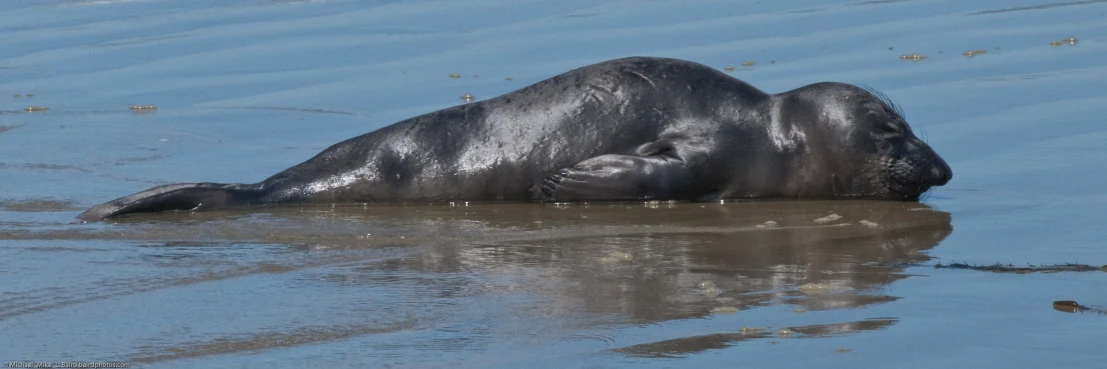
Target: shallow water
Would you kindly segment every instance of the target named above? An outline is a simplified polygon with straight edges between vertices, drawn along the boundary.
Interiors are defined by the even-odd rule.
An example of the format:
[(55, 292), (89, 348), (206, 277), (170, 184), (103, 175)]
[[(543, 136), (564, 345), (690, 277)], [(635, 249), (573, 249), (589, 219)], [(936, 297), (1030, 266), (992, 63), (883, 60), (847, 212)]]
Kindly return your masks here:
[[(7, 0), (0, 7), (0, 329), (0, 361), (115, 360), (145, 367), (427, 367), (612, 366), (701, 367), (712, 365), (855, 367), (1102, 367), (1107, 315), (1054, 311), (1052, 301), (1071, 300), (1094, 307), (1107, 305), (1107, 272), (1007, 273), (933, 267), (939, 264), (1106, 264), (1107, 148), (1107, 89), (1107, 1), (792, 1), (788, 2), (658, 1), (123, 1)], [(680, 204), (269, 207), (242, 211), (151, 215), (93, 224), (71, 224), (74, 216), (91, 205), (159, 184), (179, 182), (255, 182), (310, 157), (335, 142), (429, 111), (461, 103), (462, 94), (488, 99), (585, 64), (631, 55), (669, 56), (722, 68), (766, 91), (779, 92), (823, 80), (863, 84), (885, 92), (902, 106), (910, 123), (953, 168), (955, 178), (917, 203), (831, 201)], [(831, 213), (843, 218), (825, 224), (813, 221)], [(131, 111), (131, 104), (158, 106), (154, 111)], [(900, 59), (912, 53), (926, 55), (920, 62)], [(24, 112), (27, 106), (48, 106), (44, 112)], [(1072, 35), (1078, 42), (1049, 45)]]

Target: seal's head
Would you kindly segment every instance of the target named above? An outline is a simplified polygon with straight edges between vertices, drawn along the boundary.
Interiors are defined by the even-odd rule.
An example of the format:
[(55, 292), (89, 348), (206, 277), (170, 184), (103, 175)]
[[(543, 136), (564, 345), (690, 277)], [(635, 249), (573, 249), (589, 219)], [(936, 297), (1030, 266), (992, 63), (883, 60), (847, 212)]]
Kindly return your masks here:
[(889, 199), (916, 200), (932, 187), (945, 185), (952, 177), (951, 168), (930, 146), (915, 136), (899, 110), (887, 97), (874, 91), (843, 83), (817, 83), (789, 92), (783, 103), (803, 105), (803, 109), (786, 109), (790, 111), (802, 111), (804, 116), (794, 116), (787, 120), (806, 133), (805, 147), (809, 165), (802, 170), (808, 177), (823, 178), (832, 196), (850, 196)]

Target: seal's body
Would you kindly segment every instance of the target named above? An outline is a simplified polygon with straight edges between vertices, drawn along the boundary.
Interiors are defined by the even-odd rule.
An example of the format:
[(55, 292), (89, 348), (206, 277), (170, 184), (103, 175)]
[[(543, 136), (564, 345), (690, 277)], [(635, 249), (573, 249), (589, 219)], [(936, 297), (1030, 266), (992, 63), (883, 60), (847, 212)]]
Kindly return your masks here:
[(256, 184), (184, 184), (161, 186), (93, 207), (78, 217), (88, 222), (122, 214), (168, 210), (195, 210), (254, 204), (315, 203), (486, 201), (711, 200), (735, 198), (871, 198), (913, 200), (932, 186), (944, 185), (952, 176), (949, 166), (928, 146), (913, 135), (903, 118), (890, 104), (867, 90), (841, 83), (819, 83), (771, 96), (735, 78), (700, 64), (674, 59), (636, 57), (613, 60), (580, 68), (490, 100), (456, 106), (412, 118), (339, 143), (312, 158)]

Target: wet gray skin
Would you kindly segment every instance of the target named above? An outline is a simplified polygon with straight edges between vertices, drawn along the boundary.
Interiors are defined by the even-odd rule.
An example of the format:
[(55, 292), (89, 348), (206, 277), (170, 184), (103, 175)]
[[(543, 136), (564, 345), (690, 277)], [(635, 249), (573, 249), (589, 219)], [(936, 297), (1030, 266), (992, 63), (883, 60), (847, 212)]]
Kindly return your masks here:
[(457, 106), (406, 120), (331, 146), (313, 158), (256, 184), (197, 183), (160, 186), (93, 207), (78, 217), (88, 222), (130, 213), (176, 210), (201, 210), (260, 204), (486, 201), (588, 201), (655, 200), (711, 201), (720, 199), (827, 198), (866, 198), (914, 200), (933, 186), (945, 185), (953, 175), (948, 165), (927, 145), (917, 138), (890, 102), (865, 89), (842, 83), (818, 83), (772, 96), (724, 73), (697, 63), (675, 59), (635, 57), (612, 60), (580, 68), (490, 100)]

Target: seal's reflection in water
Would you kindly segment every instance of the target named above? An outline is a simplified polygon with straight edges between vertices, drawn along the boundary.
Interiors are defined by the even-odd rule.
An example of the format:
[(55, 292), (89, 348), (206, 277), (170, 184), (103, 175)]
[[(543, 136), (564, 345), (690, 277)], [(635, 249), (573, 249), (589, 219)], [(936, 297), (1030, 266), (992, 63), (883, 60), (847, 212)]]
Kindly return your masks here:
[[(450, 310), (415, 323), (414, 327), (465, 326), (463, 346), (474, 351), (491, 342), (501, 342), (523, 332), (539, 331), (550, 338), (571, 339), (584, 333), (706, 317), (719, 307), (735, 307), (739, 317), (744, 310), (768, 307), (785, 312), (853, 308), (895, 300), (881, 288), (906, 276), (897, 265), (928, 261), (925, 252), (951, 233), (950, 215), (918, 203), (853, 201), (799, 201), (719, 204), (605, 204), (560, 206), (510, 205), (438, 206), (385, 206), (321, 208), (271, 208), (263, 214), (236, 218), (225, 213), (165, 215), (184, 227), (217, 230), (216, 238), (251, 238), (263, 242), (297, 244), (303, 255), (294, 262), (323, 270), (315, 288), (342, 290), (409, 283), (404, 302)], [(624, 354), (654, 356), (696, 352), (744, 340), (770, 337), (775, 331), (738, 333), (739, 326), (720, 327), (717, 334), (677, 337), (654, 331), (655, 342), (631, 342), (608, 347)], [(889, 318), (789, 327), (796, 337), (815, 337), (884, 328), (896, 322)], [(371, 249), (406, 249), (400, 256), (359, 260), (359, 252)], [(422, 350), (454, 345), (438, 338), (418, 344)], [(814, 221), (834, 213), (842, 218), (825, 222)], [(492, 302), (472, 305), (473, 299)], [(306, 262), (326, 258), (326, 263)]]

